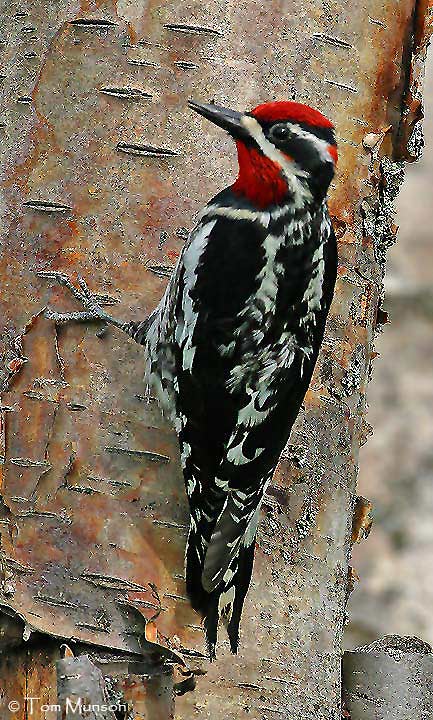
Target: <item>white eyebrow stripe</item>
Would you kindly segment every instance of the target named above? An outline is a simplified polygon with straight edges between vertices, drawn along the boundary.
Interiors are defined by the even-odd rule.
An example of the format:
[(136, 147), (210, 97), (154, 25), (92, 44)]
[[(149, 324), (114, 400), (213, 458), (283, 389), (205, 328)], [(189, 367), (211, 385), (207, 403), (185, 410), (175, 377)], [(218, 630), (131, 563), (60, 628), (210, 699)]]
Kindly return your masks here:
[(307, 184), (301, 181), (308, 178), (309, 174), (301, 169), (293, 162), (292, 162), (281, 152), (266, 138), (258, 121), (253, 116), (245, 115), (239, 120), (262, 151), (264, 155), (281, 167), (289, 189), (293, 195), (296, 207), (302, 207), (305, 203), (312, 201), (312, 196)]
[(290, 131), (299, 138), (307, 140), (316, 147), (321, 158), (323, 160), (326, 162), (332, 161), (334, 164), (334, 159), (329, 151), (330, 145), (327, 141), (322, 139), (318, 137), (314, 134), (300, 127), (299, 125), (291, 124)]

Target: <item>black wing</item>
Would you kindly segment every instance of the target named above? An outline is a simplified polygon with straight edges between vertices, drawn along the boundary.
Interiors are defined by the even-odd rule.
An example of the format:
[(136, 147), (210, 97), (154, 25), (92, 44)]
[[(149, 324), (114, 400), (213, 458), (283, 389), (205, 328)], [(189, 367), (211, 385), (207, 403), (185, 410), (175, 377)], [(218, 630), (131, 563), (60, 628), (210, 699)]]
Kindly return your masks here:
[[(187, 548), (187, 589), (194, 607), (205, 616), (209, 646), (213, 653), (219, 615), (225, 615), (233, 652), (237, 648), (239, 619), (251, 576), (258, 511), (265, 487), (272, 475), (308, 387), (317, 357), (332, 296), (336, 272), (335, 238), (332, 232), (324, 248), (324, 273), (320, 308), (316, 314), (314, 330), (309, 336), (301, 321), (306, 311), (302, 300), (309, 280), (320, 227), (315, 229), (308, 245), (282, 248), (280, 260), (286, 270), (281, 280), (272, 317), (260, 342), (261, 317), (243, 319), (242, 314), (250, 298), (256, 296), (265, 260), (264, 242), (268, 232), (261, 223), (219, 217), (210, 231), (195, 272), (195, 281), (189, 292), (191, 302), (188, 307), (195, 313), (192, 343), (194, 355), (193, 372), (185, 365), (183, 344), (176, 346), (176, 375), (178, 382), (178, 416), (181, 420), (180, 440), (185, 480), (191, 511), (191, 526)], [(283, 353), (285, 358), (270, 377), (257, 370), (257, 354), (270, 348), (277, 353), (284, 350), (284, 328), (295, 337), (300, 347), (308, 348), (308, 352)], [(176, 314), (180, 323), (185, 323), (185, 285), (180, 282)], [(232, 375), (239, 367), (242, 375), (251, 358), (251, 373), (240, 378), (237, 387)]]

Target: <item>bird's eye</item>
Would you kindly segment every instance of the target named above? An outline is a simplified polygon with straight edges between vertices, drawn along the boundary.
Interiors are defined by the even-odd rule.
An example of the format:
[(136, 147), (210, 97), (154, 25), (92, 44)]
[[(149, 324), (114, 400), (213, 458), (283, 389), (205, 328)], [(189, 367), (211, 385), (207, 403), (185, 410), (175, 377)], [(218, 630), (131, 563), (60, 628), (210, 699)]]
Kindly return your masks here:
[(270, 130), (270, 137), (275, 140), (280, 141), (286, 140), (290, 136), (290, 131), (287, 125), (283, 123), (279, 123), (272, 126)]

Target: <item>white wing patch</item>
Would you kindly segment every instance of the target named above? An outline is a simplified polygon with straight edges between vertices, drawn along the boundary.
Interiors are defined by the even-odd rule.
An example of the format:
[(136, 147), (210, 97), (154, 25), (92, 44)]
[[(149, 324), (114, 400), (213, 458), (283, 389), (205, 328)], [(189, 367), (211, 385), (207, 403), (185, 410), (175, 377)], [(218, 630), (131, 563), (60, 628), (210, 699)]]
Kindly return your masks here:
[(192, 242), (183, 254), (182, 259), (183, 265), (185, 270), (184, 275), (184, 290), (182, 298), (182, 308), (183, 322), (178, 322), (175, 331), (175, 338), (177, 343), (183, 350), (183, 370), (192, 370), (193, 362), (196, 348), (192, 344), (193, 335), (198, 316), (194, 309), (193, 300), (191, 296), (191, 292), (194, 288), (197, 277), (197, 270), (201, 256), (208, 243), (209, 236), (217, 221), (215, 218), (210, 222), (205, 224), (194, 234)]
[(320, 243), (313, 256), (312, 261), (316, 266), (309, 283), (305, 291), (302, 301), (307, 303), (307, 312), (301, 321), (304, 326), (312, 323), (314, 326), (316, 318), (316, 312), (320, 310), (323, 291), (323, 282), (325, 269), (324, 252), (324, 245)]
[(270, 312), (274, 308), (278, 289), (278, 276), (283, 275), (284, 269), (281, 264), (276, 264), (275, 260), (277, 253), (286, 240), (286, 232), (278, 236), (268, 234), (263, 245), (265, 253), (265, 263), (257, 278), (259, 282), (259, 287), (257, 291), (256, 297), (258, 301), (263, 303), (263, 306), (266, 312)]
[[(253, 542), (255, 538), (259, 520), (261, 504), (261, 501), (255, 511), (250, 521), (246, 531), (244, 535), (242, 543), (245, 547), (249, 547)], [(264, 493), (266, 488), (264, 488), (263, 493)]]
[(217, 477), (216, 476), (214, 481), (216, 486), (217, 487), (225, 491), (228, 491), (229, 485), (228, 481), (227, 480), (223, 480)]
[(263, 410), (259, 408), (268, 398), (270, 394), (269, 389), (264, 386), (263, 388), (260, 387), (255, 390), (247, 389), (247, 392), (250, 396), (249, 403), (239, 410), (238, 417), (238, 422), (245, 427), (252, 427), (262, 422), (269, 413), (269, 409)]
[[(226, 459), (234, 465), (244, 465), (255, 460), (264, 452), (264, 448), (257, 448), (254, 457), (247, 457), (244, 450), (244, 443), (248, 436), (249, 429), (264, 422), (275, 406), (272, 402), (272, 381), (278, 372), (291, 366), (297, 354), (301, 353), (304, 359), (311, 353), (311, 348), (299, 346), (295, 337), (291, 331), (283, 331), (277, 341), (271, 345), (262, 342), (266, 331), (273, 321), (280, 279), (285, 269), (282, 263), (277, 262), (277, 255), (282, 246), (290, 240), (293, 245), (301, 244), (309, 233), (310, 215), (300, 220), (292, 219), (280, 235), (268, 234), (263, 243), (265, 261), (257, 277), (258, 287), (248, 300), (245, 307), (238, 315), (239, 323), (234, 332), (234, 340), (221, 348), (221, 352), (228, 356), (245, 337), (250, 346), (243, 354), (241, 363), (232, 367), (226, 388), (231, 392), (244, 391), (248, 397), (247, 402), (238, 411), (236, 427), (227, 445)], [(305, 322), (310, 324), (315, 318), (315, 311), (320, 308), (324, 268), (323, 247), (322, 244), (316, 251), (312, 259), (316, 269), (302, 299), (307, 302), (308, 316)]]
[[(246, 457), (243, 452), (243, 445), (246, 438), (247, 437), (243, 437), (236, 445), (232, 445), (229, 441), (226, 458), (230, 462), (234, 465), (241, 465), (249, 463), (257, 459), (262, 452), (264, 452), (265, 448), (257, 448), (253, 457)], [(236, 436), (232, 438), (235, 440)]]
[[(209, 236), (217, 221), (217, 217), (204, 224), (198, 223), (186, 243), (164, 294), (157, 308), (152, 315), (145, 341), (146, 363), (145, 381), (148, 388), (153, 390), (165, 415), (172, 421), (178, 433), (183, 428), (186, 419), (177, 415), (175, 398), (178, 391), (174, 350), (174, 342), (183, 349), (183, 368), (191, 370), (196, 352), (192, 340), (197, 318), (191, 294), (196, 282), (199, 262), (208, 242)], [(176, 291), (183, 270), (184, 290), (182, 297), (182, 311), (177, 318), (174, 311), (178, 296)]]
[(220, 216), (235, 220), (242, 220), (254, 222), (259, 222), (264, 228), (268, 228), (271, 217), (271, 213), (265, 211), (261, 212), (239, 208), (232, 208), (228, 206), (220, 206), (211, 204), (211, 205), (206, 206), (199, 216), (199, 220), (200, 220), (208, 216)]
[(231, 617), (233, 609), (233, 605), (235, 597), (235, 586), (231, 585), (228, 590), (222, 593), (219, 598), (218, 608), (218, 612), (220, 616), (226, 618), (227, 622), (230, 622)]

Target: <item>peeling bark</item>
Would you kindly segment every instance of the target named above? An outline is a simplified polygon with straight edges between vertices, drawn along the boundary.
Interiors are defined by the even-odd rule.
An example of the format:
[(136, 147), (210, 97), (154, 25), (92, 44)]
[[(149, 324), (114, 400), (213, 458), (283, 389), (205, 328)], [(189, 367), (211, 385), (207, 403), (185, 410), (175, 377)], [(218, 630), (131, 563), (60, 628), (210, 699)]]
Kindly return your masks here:
[[(340, 712), (340, 647), (345, 615), (358, 451), (366, 436), (365, 396), (381, 299), (386, 249), (394, 241), (393, 202), (403, 175), (402, 161), (419, 153), (423, 59), (429, 35), (430, 3), (412, 0), (393, 2), (310, 2), (196, 1), (62, 0), (53, 4), (36, 1), (24, 9), (16, 1), (4, 2), (5, 108), (1, 121), (4, 153), (3, 189), (6, 209), (3, 220), (1, 344), (3, 387), (0, 428), (3, 504), (0, 509), (1, 606), (15, 628), (3, 636), (3, 648), (16, 646), (17, 674), (21, 673), (20, 653), (37, 666), (48, 635), (57, 648), (64, 640), (127, 657), (152, 653), (162, 668), (183, 667), (178, 686), (177, 716), (272, 718), (335, 720)], [(143, 317), (156, 305), (197, 210), (233, 177), (234, 153), (227, 138), (188, 113), (185, 100), (192, 95), (246, 108), (272, 98), (297, 97), (333, 117), (339, 133), (340, 169), (330, 203), (339, 240), (339, 281), (320, 360), (302, 411), (264, 504), (253, 582), (245, 608), (239, 657), (232, 658), (223, 642), (215, 665), (207, 665), (201, 624), (186, 599), (182, 564), (188, 517), (175, 435), (143, 395), (141, 350), (113, 332), (78, 326), (56, 328), (41, 313), (47, 303), (76, 310), (61, 289), (44, 284), (33, 270), (55, 269), (87, 277), (93, 289), (112, 296), (119, 317)], [(12, 658), (3, 657), (3, 678), (14, 673)], [(19, 645), (14, 620), (31, 644)], [(46, 661), (52, 683), (55, 651)]]
[(117, 720), (125, 718), (146, 718), (146, 720), (169, 719), (174, 717), (174, 703), (173, 680), (170, 670), (155, 663), (144, 662), (138, 663), (122, 661), (118, 656), (112, 657), (95, 654), (91, 659), (87, 654), (76, 657), (66, 657), (57, 661), (57, 697), (63, 713), (59, 718), (78, 717), (87, 717), (91, 720)]
[(86, 654), (76, 658), (69, 657), (57, 662), (57, 691), (59, 703), (62, 709), (59, 713), (59, 720), (70, 716), (74, 718), (82, 717), (84, 711), (90, 720), (116, 720), (115, 708), (119, 714), (122, 710), (125, 716), (128, 709), (126, 703), (120, 703), (119, 699), (110, 698), (106, 683), (101, 673), (89, 659)]

